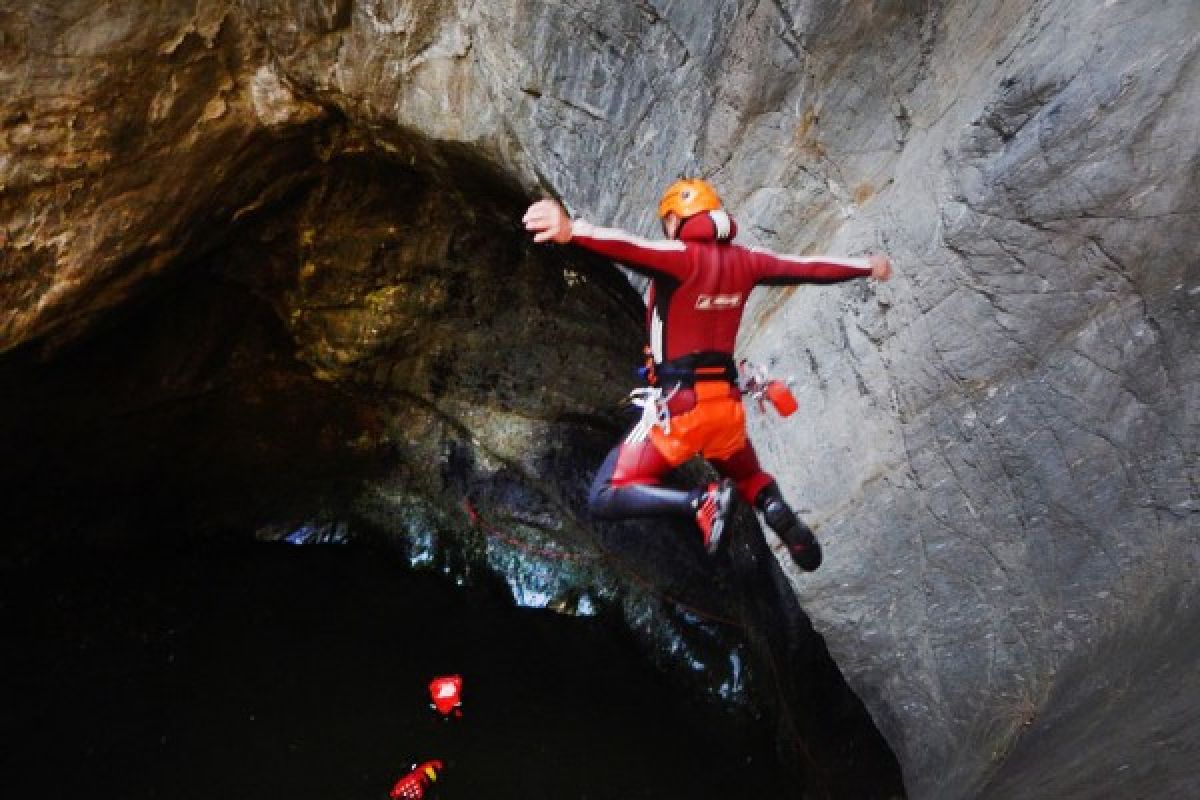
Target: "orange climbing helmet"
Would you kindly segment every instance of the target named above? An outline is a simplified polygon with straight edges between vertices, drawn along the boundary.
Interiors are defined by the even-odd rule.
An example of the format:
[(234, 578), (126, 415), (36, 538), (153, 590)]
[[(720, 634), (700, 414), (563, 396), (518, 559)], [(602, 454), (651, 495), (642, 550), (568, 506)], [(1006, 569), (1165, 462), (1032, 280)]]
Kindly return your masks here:
[(714, 188), (707, 182), (698, 178), (685, 178), (677, 181), (667, 188), (660, 201), (658, 211), (660, 219), (673, 212), (683, 220), (702, 212), (720, 210), (722, 203)]

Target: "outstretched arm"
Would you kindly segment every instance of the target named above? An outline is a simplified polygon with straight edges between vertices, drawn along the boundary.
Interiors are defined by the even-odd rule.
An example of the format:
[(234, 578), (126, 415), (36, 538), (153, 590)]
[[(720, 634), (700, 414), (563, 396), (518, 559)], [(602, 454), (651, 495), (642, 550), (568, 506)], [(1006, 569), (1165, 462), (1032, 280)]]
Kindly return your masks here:
[(652, 241), (635, 236), (619, 229), (599, 227), (582, 220), (572, 220), (563, 207), (554, 200), (544, 199), (531, 204), (523, 219), (526, 230), (533, 232), (535, 242), (573, 243), (605, 257), (619, 261), (629, 267), (650, 277), (669, 276), (682, 281), (689, 269), (685, 246), (682, 242), (671, 240)]
[(871, 277), (881, 281), (888, 281), (893, 273), (890, 258), (882, 254), (873, 254), (866, 258), (834, 258), (823, 256), (801, 256), (779, 255), (763, 249), (751, 248), (754, 257), (756, 283), (764, 285), (792, 285), (802, 283), (833, 283), (859, 278)]

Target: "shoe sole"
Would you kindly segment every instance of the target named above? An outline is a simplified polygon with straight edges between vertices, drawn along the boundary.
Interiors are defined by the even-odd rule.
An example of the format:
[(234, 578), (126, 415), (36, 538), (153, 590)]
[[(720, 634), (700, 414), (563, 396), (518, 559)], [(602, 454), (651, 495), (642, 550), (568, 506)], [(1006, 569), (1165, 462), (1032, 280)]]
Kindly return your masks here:
[(787, 546), (793, 561), (799, 568), (807, 572), (812, 572), (819, 568), (823, 560), (823, 556), (821, 546), (814, 533), (806, 525), (804, 529), (808, 540), (802, 543), (784, 542)]
[(724, 481), (715, 496), (717, 511), (708, 542), (705, 549), (709, 555), (715, 555), (722, 539), (728, 515), (732, 507), (733, 486)]
[(799, 553), (792, 551), (791, 555), (794, 562), (798, 567), (806, 572), (814, 572), (820, 567), (823, 561), (823, 556), (819, 542), (815, 541), (812, 544), (806, 547)]

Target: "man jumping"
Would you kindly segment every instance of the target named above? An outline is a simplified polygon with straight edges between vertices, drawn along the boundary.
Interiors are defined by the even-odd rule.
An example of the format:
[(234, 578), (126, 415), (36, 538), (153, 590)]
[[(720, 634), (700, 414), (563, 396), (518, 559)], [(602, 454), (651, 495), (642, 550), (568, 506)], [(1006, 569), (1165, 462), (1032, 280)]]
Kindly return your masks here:
[[(522, 220), (537, 242), (572, 243), (619, 262), (651, 280), (647, 297), (647, 325), (650, 341), (647, 379), (652, 388), (635, 394), (647, 413), (626, 439), (609, 453), (594, 481), (589, 498), (590, 513), (601, 519), (670, 515), (694, 516), (708, 553), (716, 553), (731, 506), (733, 489), (757, 509), (785, 544), (795, 563), (808, 572), (819, 568), (823, 555), (814, 535), (785, 502), (774, 479), (761, 468), (747, 435), (736, 366), (733, 357), (737, 333), (748, 295), (755, 286), (837, 282), (869, 276), (886, 282), (892, 274), (890, 259), (878, 253), (862, 260), (788, 256), (732, 244), (737, 229), (712, 186), (700, 179), (683, 179), (671, 185), (662, 197), (658, 211), (667, 240), (650, 241), (622, 231), (572, 219), (560, 204), (547, 198), (531, 204)], [(723, 477), (723, 481), (689, 491), (661, 487), (661, 476), (696, 455), (703, 455)]]

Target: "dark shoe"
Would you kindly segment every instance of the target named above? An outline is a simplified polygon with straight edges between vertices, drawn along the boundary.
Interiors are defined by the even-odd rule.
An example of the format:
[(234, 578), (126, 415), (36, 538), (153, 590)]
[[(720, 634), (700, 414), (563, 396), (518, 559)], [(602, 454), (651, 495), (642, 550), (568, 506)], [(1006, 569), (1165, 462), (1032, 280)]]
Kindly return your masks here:
[(696, 502), (696, 522), (701, 531), (706, 552), (711, 556), (716, 553), (723, 535), (727, 520), (733, 506), (733, 487), (730, 481), (724, 480), (719, 483), (711, 483)]
[(801, 569), (811, 572), (819, 568), (822, 562), (822, 550), (814, 534), (806, 525), (797, 520), (797, 524), (779, 533), (793, 560)]

